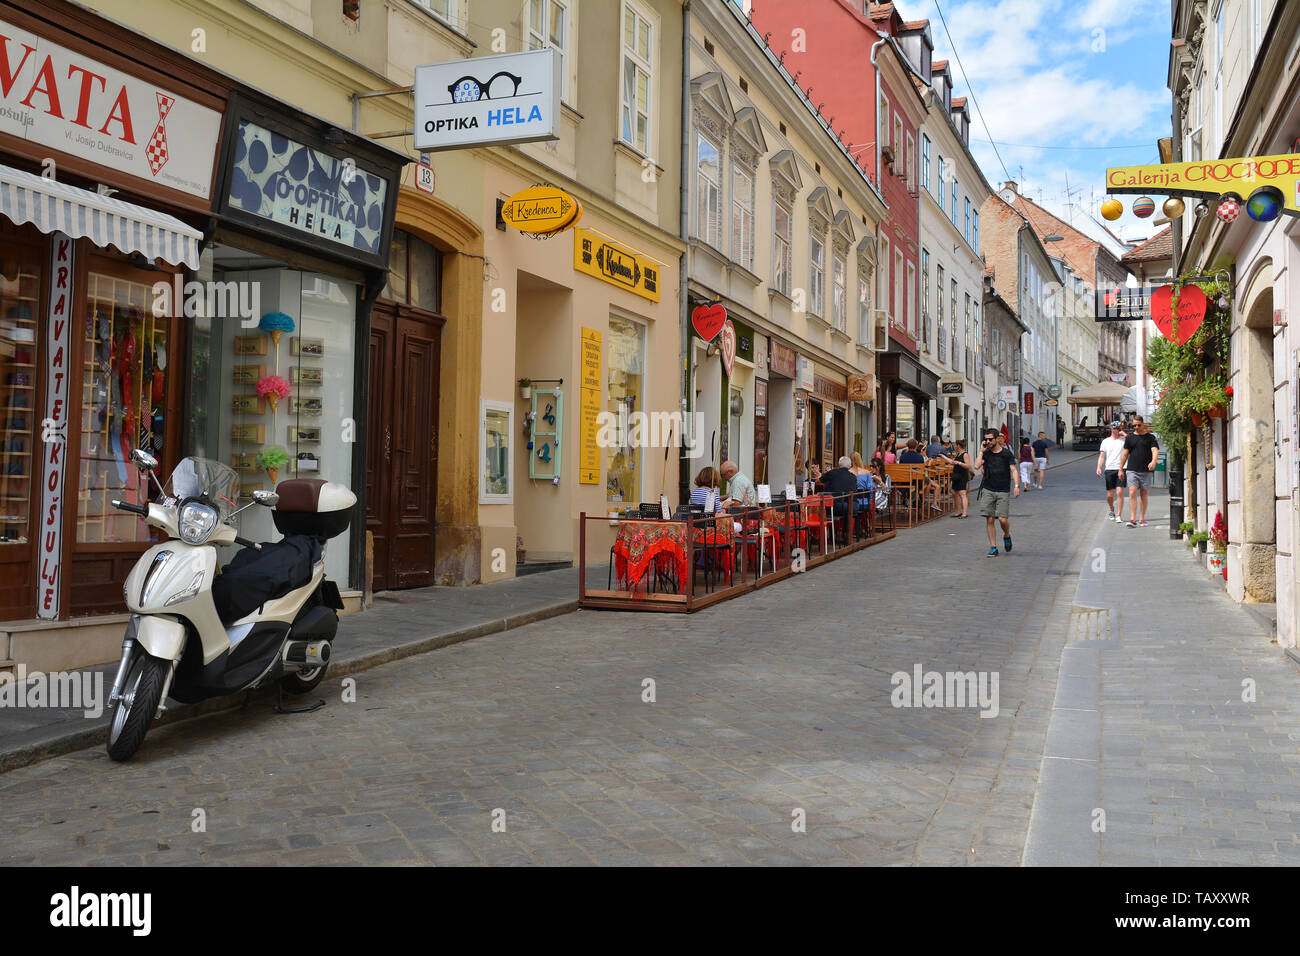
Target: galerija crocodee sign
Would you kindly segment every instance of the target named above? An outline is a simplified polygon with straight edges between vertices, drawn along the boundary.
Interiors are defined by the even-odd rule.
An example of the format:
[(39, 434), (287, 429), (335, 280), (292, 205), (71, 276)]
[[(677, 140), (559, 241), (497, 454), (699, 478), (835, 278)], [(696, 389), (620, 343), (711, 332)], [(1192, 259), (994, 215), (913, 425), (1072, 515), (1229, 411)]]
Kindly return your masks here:
[(207, 200), (210, 193), (221, 120), (220, 113), (0, 20), (0, 130), (52, 150), (71, 154), (159, 185)]

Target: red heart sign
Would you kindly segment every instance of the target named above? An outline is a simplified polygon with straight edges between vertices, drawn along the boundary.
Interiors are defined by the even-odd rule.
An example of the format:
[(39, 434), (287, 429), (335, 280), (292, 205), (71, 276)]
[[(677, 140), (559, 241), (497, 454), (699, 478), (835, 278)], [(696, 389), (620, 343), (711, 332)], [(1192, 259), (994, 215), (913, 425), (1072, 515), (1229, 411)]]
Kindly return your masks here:
[(725, 307), (719, 303), (711, 305), (697, 307), (693, 310), (691, 318), (693, 327), (697, 335), (705, 341), (710, 342), (718, 335), (727, 319), (727, 315)]
[(733, 324), (729, 320), (724, 323), (721, 335), (721, 353), (723, 366), (728, 376), (732, 374), (734, 367), (737, 351), (737, 335)]
[(1172, 305), (1172, 286), (1166, 285), (1155, 290), (1150, 297), (1151, 316), (1159, 331), (1167, 338), (1179, 345), (1185, 344), (1196, 332), (1202, 324), (1208, 305), (1208, 301), (1203, 291), (1196, 285), (1185, 285), (1180, 292), (1177, 311), (1177, 336), (1174, 335)]

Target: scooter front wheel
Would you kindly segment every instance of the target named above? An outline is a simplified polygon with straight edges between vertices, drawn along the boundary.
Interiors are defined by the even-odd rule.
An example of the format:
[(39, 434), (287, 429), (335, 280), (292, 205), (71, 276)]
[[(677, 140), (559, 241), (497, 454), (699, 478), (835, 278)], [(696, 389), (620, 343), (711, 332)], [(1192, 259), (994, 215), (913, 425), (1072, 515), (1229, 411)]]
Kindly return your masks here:
[(135, 754), (141, 745), (159, 704), (162, 691), (171, 663), (161, 660), (141, 651), (136, 656), (127, 675), (122, 695), (114, 706), (107, 745), (107, 753), (114, 761), (125, 761)]

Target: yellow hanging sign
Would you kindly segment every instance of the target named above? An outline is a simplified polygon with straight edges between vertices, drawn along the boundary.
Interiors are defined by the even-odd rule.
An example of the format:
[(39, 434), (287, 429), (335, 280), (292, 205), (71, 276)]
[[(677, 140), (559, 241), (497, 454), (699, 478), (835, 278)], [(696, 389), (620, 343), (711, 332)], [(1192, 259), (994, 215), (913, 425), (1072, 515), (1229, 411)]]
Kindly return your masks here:
[(534, 234), (554, 234), (564, 230), (575, 224), (582, 214), (581, 204), (576, 198), (557, 188), (549, 186), (534, 186), (515, 193), (503, 202), (500, 215), (504, 221), (519, 231)]
[(1257, 192), (1271, 193), (1282, 206), (1281, 212), (1300, 217), (1300, 154), (1220, 159), (1138, 166), (1111, 167), (1107, 169), (1107, 193), (1134, 194), (1156, 193), (1180, 196), (1196, 196), (1212, 199), (1231, 192), (1246, 201)]
[(576, 270), (623, 288), (656, 303), (660, 302), (660, 266), (657, 262), (584, 228), (575, 228), (574, 265)]

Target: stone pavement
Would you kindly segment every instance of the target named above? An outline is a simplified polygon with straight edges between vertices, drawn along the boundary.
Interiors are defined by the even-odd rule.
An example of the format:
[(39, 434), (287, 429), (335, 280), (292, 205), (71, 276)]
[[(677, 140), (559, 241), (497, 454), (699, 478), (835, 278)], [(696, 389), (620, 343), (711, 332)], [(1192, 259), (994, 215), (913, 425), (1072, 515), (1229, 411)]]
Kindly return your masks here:
[(1300, 699), (1297, 667), (1271, 643), (1268, 624), (1242, 611), (1183, 543), (1168, 541), (1168, 498), (1154, 498), (1146, 529), (1104, 522), (1085, 561), (1066, 629), (1067, 640), (1025, 863), (1060, 865), (1133, 865), (1300, 864), (1300, 730)]
[[(1255, 799), (1251, 809), (1231, 801), (1262, 780), (1280, 795), (1293, 777), (1295, 676), (1276, 647), (1247, 633), (1246, 618), (1157, 522), (1145, 530), (1106, 526), (1100, 484), (1085, 462), (1055, 468), (1045, 491), (1024, 495), (1013, 507), (1014, 552), (987, 559), (982, 520), (940, 519), (878, 546), (691, 616), (581, 611), (401, 660), (355, 675), (356, 702), (346, 704), (337, 678), (321, 686), (329, 705), (313, 714), (282, 717), (258, 701), (247, 709), (153, 729), (133, 762), (114, 766), (99, 746), (0, 775), (7, 830), (0, 864), (432, 863), (437, 864), (1018, 864), (1051, 844), (1044, 823), (1073, 836), (1074, 812), (1043, 789), (1056, 781), (1045, 757), (1087, 739), (1057, 730), (1076, 671), (1061, 667), (1075, 652), (1076, 608), (1097, 537), (1112, 536), (1100, 604), (1125, 561), (1162, 568), (1144, 592), (1174, 596), (1144, 618), (1119, 601), (1120, 647), (1099, 652), (1099, 797), (1088, 806), (1109, 808), (1101, 862), (1128, 862), (1166, 837), (1228, 854), (1257, 814), (1274, 833), (1292, 823), (1286, 799)], [(921, 670), (981, 672), (998, 677), (997, 716), (984, 719), (975, 707), (894, 707), (894, 675)], [(1239, 696), (1236, 654), (1259, 681), (1259, 705), (1218, 705)], [(1216, 639), (1161, 629), (1172, 608), (1222, 634)], [(1180, 747), (1228, 777), (1214, 797)], [(1194, 666), (1183, 663), (1181, 641), (1197, 644)], [(204, 810), (206, 832), (191, 829), (197, 809)], [(1270, 837), (1271, 852), (1284, 855), (1281, 836)]]
[[(330, 674), (338, 678), (397, 659), (577, 610), (577, 569), (568, 569), (536, 574), (472, 588), (437, 587), (377, 594), (369, 612), (341, 617)], [(109, 721), (108, 715), (87, 719), (83, 710), (0, 707), (0, 772), (88, 746), (102, 746)], [(188, 706), (170, 703), (166, 721), (242, 706), (241, 695)], [(105, 701), (117, 669), (115, 662), (83, 670), (103, 675)], [(599, 579), (603, 588), (605, 567), (588, 569), (589, 582)]]

